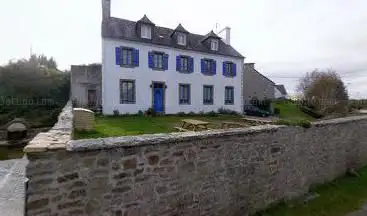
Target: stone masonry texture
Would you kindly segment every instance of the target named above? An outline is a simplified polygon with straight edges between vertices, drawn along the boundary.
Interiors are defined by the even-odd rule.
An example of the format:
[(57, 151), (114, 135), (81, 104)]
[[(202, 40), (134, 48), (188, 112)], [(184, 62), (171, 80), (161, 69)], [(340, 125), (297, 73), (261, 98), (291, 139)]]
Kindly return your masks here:
[(352, 117), (315, 123), (309, 128), (267, 125), (247, 128), (200, 132), (164, 134), (85, 140), (69, 141), (63, 149), (47, 149), (47, 151), (32, 151), (27, 153), (29, 161), (26, 172), (29, 181), (27, 191), (27, 216), (56, 216), (76, 215), (105, 216), (137, 216), (141, 215), (162, 216), (185, 215), (194, 216), (198, 215), (241, 216), (266, 208), (269, 204), (285, 199), (290, 199), (305, 194), (311, 185), (327, 182), (345, 173), (348, 168), (356, 168), (367, 164), (367, 117)]

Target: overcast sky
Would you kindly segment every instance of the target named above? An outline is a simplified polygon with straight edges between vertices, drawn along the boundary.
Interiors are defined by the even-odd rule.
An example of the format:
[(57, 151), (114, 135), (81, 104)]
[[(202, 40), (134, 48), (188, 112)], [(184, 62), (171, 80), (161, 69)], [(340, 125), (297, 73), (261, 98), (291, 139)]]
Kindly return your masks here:
[[(293, 92), (300, 76), (316, 68), (333, 68), (341, 75), (347, 84), (351, 97), (367, 97), (367, 0), (228, 0), (224, 1), (202, 0), (186, 0), (182, 2), (169, 0), (136, 0), (132, 1), (120, 0), (112, 0), (112, 16), (136, 21), (146, 14), (156, 25), (174, 28), (180, 23), (190, 32), (204, 34), (215, 28), (217, 22), (220, 27), (228, 26), (232, 27), (231, 42), (234, 47), (246, 57), (245, 62), (255, 62), (257, 69), (277, 83), (284, 84), (289, 92)], [(53, 56), (58, 62), (60, 69), (67, 69), (72, 64), (85, 64), (101, 62), (101, 39), (100, 35), (101, 11), (101, 0), (19, 0), (5, 1), (0, 2), (0, 24), (1, 28), (0, 53), (0, 64), (4, 64), (13, 59), (28, 57), (32, 46), (33, 53), (42, 53), (48, 56)]]

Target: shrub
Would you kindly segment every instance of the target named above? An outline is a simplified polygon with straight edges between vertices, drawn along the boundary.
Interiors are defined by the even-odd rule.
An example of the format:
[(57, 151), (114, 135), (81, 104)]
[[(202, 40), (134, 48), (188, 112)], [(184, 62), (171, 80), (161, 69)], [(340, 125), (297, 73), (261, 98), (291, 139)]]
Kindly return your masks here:
[(186, 115), (186, 113), (184, 112), (180, 112), (176, 114), (181, 117), (187, 116)]
[(211, 117), (215, 117), (219, 115), (215, 112), (213, 111), (212, 111), (205, 114), (206, 115)]
[(189, 112), (188, 115), (191, 116), (195, 116), (197, 114), (193, 112)]
[(280, 109), (278, 108), (274, 108), (274, 113), (275, 115), (279, 115), (280, 113)]
[(143, 116), (144, 114), (145, 113), (141, 110), (139, 110), (137, 114), (139, 116)]
[(117, 109), (113, 110), (113, 116), (119, 116), (120, 115), (119, 110), (115, 110)]
[(153, 108), (150, 108), (144, 113), (148, 116), (156, 116), (157, 113), (156, 112)]

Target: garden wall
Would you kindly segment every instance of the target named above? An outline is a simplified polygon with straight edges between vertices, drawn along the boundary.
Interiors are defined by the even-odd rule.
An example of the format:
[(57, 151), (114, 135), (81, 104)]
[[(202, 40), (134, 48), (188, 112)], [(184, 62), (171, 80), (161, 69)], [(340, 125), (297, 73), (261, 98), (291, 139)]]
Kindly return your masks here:
[(70, 141), (63, 148), (57, 137), (47, 141), (58, 143), (53, 145), (37, 142), (37, 138), (25, 150), (28, 156), (27, 176), (29, 180), (27, 192), (27, 212), (29, 216), (50, 215), (112, 215), (117, 216), (160, 215), (245, 215), (282, 199), (289, 199), (306, 193), (311, 185), (329, 181), (345, 173), (348, 168), (361, 166), (367, 164), (367, 117), (351, 117), (316, 123), (309, 129), (294, 127), (268, 125), (249, 128), (193, 133), (195, 132), (149, 135), (142, 136)]

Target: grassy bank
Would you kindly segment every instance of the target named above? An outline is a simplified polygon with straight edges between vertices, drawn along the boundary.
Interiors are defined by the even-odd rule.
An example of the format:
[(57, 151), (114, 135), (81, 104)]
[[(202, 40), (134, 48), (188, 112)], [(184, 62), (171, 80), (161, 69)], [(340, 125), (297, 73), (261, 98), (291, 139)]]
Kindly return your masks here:
[(217, 116), (183, 116), (185, 117), (177, 116), (158, 116), (154, 117), (138, 116), (96, 116), (95, 131), (91, 132), (74, 131), (74, 139), (81, 139), (94, 138), (116, 136), (138, 135), (143, 134), (165, 133), (177, 131), (173, 127), (178, 127), (182, 124), (181, 119), (194, 119), (209, 122), (209, 128), (214, 128), (212, 129), (220, 128), (222, 121), (241, 121), (240, 116), (234, 115), (219, 115)]
[(367, 202), (367, 166), (358, 170), (360, 177), (341, 177), (330, 183), (318, 186), (312, 189), (311, 192), (319, 195), (318, 197), (306, 204), (296, 201), (290, 202), (286, 204), (284, 203), (279, 204), (263, 212), (257, 213), (256, 216), (344, 216), (349, 213), (356, 211)]
[(280, 110), (279, 117), (280, 119), (289, 120), (307, 120), (311, 121), (315, 119), (313, 117), (308, 115), (301, 111), (300, 107), (297, 106), (297, 104), (289, 101), (279, 101), (273, 103), (274, 108), (276, 108)]

